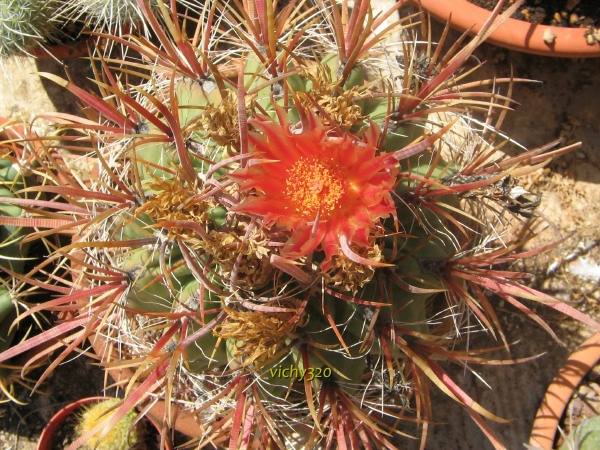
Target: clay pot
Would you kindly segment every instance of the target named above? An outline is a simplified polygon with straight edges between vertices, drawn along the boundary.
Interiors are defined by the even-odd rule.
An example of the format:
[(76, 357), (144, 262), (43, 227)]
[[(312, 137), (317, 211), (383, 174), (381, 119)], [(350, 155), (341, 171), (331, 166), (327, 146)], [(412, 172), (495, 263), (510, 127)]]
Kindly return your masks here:
[(68, 44), (60, 44), (44, 47), (36, 47), (28, 50), (27, 54), (39, 59), (48, 59), (67, 60), (88, 55), (88, 44), (92, 45), (90, 38), (84, 38)]
[(552, 450), (560, 420), (567, 405), (581, 381), (586, 375), (600, 360), (600, 333), (596, 333), (582, 344), (569, 358), (552, 381), (537, 412), (530, 437), (529, 445), (533, 448)]
[[(53, 441), (56, 434), (68, 417), (87, 405), (96, 402), (107, 400), (109, 397), (88, 397), (71, 403), (57, 412), (50, 420), (43, 430), (40, 436), (37, 448), (37, 450), (54, 450)], [(160, 434), (161, 427), (149, 413), (144, 416)], [(173, 450), (172, 445), (167, 441), (165, 445), (166, 450)]]
[[(534, 24), (512, 18), (507, 20), (488, 38), (487, 42), (516, 51), (547, 56), (584, 58), (591, 57), (600, 57), (600, 43), (596, 42), (589, 46), (584, 35), (586, 28), (579, 28), (559, 27)], [(477, 6), (465, 0), (410, 0), (414, 3), (419, 5), (437, 19), (443, 22), (450, 21), (452, 27), (463, 32), (470, 28), (469, 34), (474, 34), (479, 31), (490, 15), (490, 11)]]

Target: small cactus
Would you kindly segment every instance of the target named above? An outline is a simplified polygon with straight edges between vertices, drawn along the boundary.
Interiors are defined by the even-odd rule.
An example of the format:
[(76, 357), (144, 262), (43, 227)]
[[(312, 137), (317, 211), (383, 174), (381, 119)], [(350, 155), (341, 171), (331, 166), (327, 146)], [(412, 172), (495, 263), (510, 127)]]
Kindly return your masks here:
[(121, 401), (120, 399), (108, 399), (93, 403), (85, 408), (79, 417), (76, 427), (76, 438), (83, 437), (90, 433), (94, 433), (81, 448), (84, 450), (101, 450), (132, 449), (143, 448), (144, 433), (142, 428), (136, 421), (138, 415), (135, 410), (131, 410), (105, 433), (101, 430), (95, 431), (100, 423), (104, 420), (110, 417), (114, 409)]

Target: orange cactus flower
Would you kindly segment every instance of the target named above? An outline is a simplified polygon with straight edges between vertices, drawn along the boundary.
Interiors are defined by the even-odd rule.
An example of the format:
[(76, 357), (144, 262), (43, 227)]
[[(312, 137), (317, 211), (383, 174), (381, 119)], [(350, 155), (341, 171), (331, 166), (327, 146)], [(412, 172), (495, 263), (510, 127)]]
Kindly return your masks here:
[(296, 258), (320, 249), (325, 252), (325, 259), (320, 268), (327, 269), (332, 256), (342, 253), (355, 262), (373, 265), (383, 264), (363, 258), (352, 250), (349, 246), (368, 247), (372, 245), (371, 233), (380, 225), (381, 219), (396, 213), (391, 193), (397, 180), (397, 161), (385, 154), (379, 155), (374, 143), (379, 133), (374, 123), (362, 139), (346, 133), (341, 135), (334, 133), (331, 127), (325, 127), (313, 113), (302, 111), (302, 129), (293, 129), (282, 111), (278, 111), (279, 122), (264, 116), (250, 121), (256, 130), (249, 133), (250, 156), (246, 166), (235, 171), (230, 175), (248, 195), (232, 210), (262, 218), (265, 226), (273, 225), (288, 231), (291, 235), (282, 251), (283, 257)]

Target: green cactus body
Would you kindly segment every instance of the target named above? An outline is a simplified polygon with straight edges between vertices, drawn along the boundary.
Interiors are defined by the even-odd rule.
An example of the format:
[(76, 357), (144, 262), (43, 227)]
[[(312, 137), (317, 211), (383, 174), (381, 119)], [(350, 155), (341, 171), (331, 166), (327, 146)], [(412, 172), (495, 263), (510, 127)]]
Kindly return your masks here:
[(159, 256), (156, 252), (138, 251), (123, 263), (123, 269), (129, 272), (131, 277), (135, 280), (127, 297), (127, 306), (136, 309), (156, 311), (170, 311), (172, 308), (172, 303), (170, 291), (166, 282), (160, 280), (165, 276), (176, 282), (179, 287), (185, 285), (192, 279), (192, 275), (188, 267), (184, 264), (166, 274), (164, 273), (159, 261)]
[[(209, 93), (198, 83), (183, 80), (177, 84), (175, 91), (177, 98), (178, 106), (177, 115), (182, 128), (186, 132), (188, 144), (200, 143), (202, 147), (201, 155), (191, 159), (193, 165), (199, 173), (206, 173), (213, 164), (219, 162), (223, 156), (223, 148), (218, 145), (218, 131), (213, 135), (206, 136), (203, 126), (202, 119), (208, 115), (207, 109), (210, 105), (219, 104), (222, 100), (221, 93), (215, 88), (211, 87)], [(165, 144), (159, 143), (136, 144), (135, 154), (138, 161), (139, 176), (143, 184), (155, 178), (170, 179), (174, 168), (180, 164), (176, 149), (169, 143)], [(150, 126), (148, 134), (162, 134), (154, 126)], [(207, 127), (211, 125), (210, 118), (207, 118)], [(205, 86), (212, 83), (204, 82)]]
[[(118, 234), (117, 238), (121, 240), (140, 239), (148, 238), (154, 234), (154, 230), (147, 227), (153, 223), (152, 219), (147, 214), (141, 214), (133, 218), (123, 215), (114, 217), (112, 229), (119, 233)], [(141, 259), (141, 254), (137, 257)]]

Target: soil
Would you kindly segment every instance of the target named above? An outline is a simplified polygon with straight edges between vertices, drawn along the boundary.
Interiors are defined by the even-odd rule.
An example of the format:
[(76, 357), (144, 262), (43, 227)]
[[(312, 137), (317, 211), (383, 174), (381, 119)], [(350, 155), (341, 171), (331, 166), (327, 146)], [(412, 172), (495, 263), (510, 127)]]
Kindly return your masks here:
[[(554, 223), (531, 244), (531, 248), (566, 238), (565, 242), (547, 253), (523, 262), (521, 268), (536, 275), (534, 286), (571, 303), (598, 320), (600, 316), (600, 287), (595, 277), (581, 275), (600, 266), (600, 202), (600, 102), (595, 101), (600, 80), (597, 60), (567, 60), (521, 54), (484, 44), (476, 53), (474, 61), (487, 62), (475, 75), (480, 78), (519, 76), (543, 82), (515, 84), (512, 97), (517, 101), (501, 129), (529, 149), (541, 146), (561, 136), (566, 144), (583, 141), (583, 148), (558, 159), (543, 170), (523, 180), (529, 190), (542, 194), (542, 202), (537, 211)], [(490, 423), (508, 449), (525, 449), (534, 416), (549, 383), (570, 352), (590, 335), (590, 330), (548, 309), (528, 303), (556, 331), (561, 343), (557, 342), (530, 320), (501, 301), (496, 306), (509, 342), (514, 343), (511, 357), (541, 355), (531, 362), (509, 366), (446, 367), (453, 379), (488, 410), (501, 417), (513, 420), (510, 424)], [(30, 396), (26, 390), (19, 391), (18, 397), (29, 405), (21, 406), (10, 403), (0, 404), (0, 450), (33, 450), (40, 432), (49, 418), (68, 401), (92, 395), (115, 395), (104, 391), (102, 375), (90, 361), (80, 357), (59, 368), (41, 390), (47, 395)], [(53, 61), (35, 61), (25, 58), (0, 63), (0, 115), (7, 117), (23, 115), (30, 119), (41, 112), (57, 110), (73, 112), (77, 110), (77, 100), (55, 85), (44, 84), (33, 73), (37, 71), (51, 72), (64, 76), (63, 68)], [(436, 423), (431, 426), (427, 449), (484, 450), (492, 448), (466, 412), (441, 393), (432, 399)], [(68, 69), (80, 79), (86, 78), (85, 66), (71, 61)], [(486, 338), (491, 345), (499, 345), (490, 338), (483, 337), (475, 345), (481, 345)], [(458, 34), (453, 33), (447, 42), (452, 42)], [(46, 125), (38, 121), (41, 133)], [(582, 0), (580, 4), (597, 2)], [(506, 352), (497, 356), (507, 358)]]
[[(538, 24), (569, 27), (579, 27), (600, 26), (600, 3), (596, 0), (525, 0), (524, 4), (512, 17), (516, 19)], [(471, 3), (475, 4), (491, 11), (495, 7), (498, 2), (497, 0), (467, 0)], [(506, 1), (504, 9), (508, 8), (514, 1)]]

